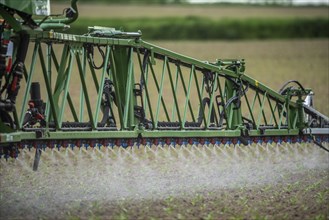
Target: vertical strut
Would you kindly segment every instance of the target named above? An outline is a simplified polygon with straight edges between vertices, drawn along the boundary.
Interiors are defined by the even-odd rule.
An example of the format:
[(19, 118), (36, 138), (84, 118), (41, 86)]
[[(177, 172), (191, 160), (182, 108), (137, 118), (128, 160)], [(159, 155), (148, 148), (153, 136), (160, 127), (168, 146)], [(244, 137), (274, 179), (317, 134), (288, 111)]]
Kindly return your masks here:
[[(97, 127), (98, 118), (101, 105), (101, 101), (102, 99), (104, 86), (106, 70), (108, 65), (110, 51), (110, 47), (108, 45), (106, 48), (106, 54), (104, 62), (104, 66), (102, 72), (100, 83), (101, 86), (97, 88), (97, 84), (96, 87), (96, 89), (98, 92), (96, 107), (95, 114), (94, 123), (94, 127)], [(96, 82), (98, 82), (94, 80), (96, 79), (93, 80)]]
[[(163, 95), (163, 90), (164, 80), (166, 65), (167, 61), (167, 57), (166, 56), (163, 62), (163, 65), (161, 77), (160, 86), (158, 97), (157, 105), (156, 109), (155, 122), (155, 126), (157, 127), (159, 116), (160, 105), (160, 101), (162, 101), (163, 103), (162, 93)], [(170, 121), (169, 116), (168, 117), (168, 121)], [(165, 106), (164, 102), (163, 104)]]
[(60, 110), (59, 118), (60, 128), (62, 125), (64, 112), (65, 110), (65, 105), (67, 98), (69, 85), (71, 77), (72, 69), (73, 59), (72, 61), (73, 53), (74, 52), (70, 51), (69, 66), (65, 71), (65, 76), (66, 74), (65, 80), (63, 84), (64, 84), (64, 93), (62, 99), (61, 106), (60, 104), (61, 109)]
[[(70, 93), (68, 92), (67, 96), (67, 100), (73, 117), (75, 122), (79, 121), (78, 120), (77, 114), (74, 106), (73, 103)], [(55, 54), (53, 49), (52, 48), (51, 53), (52, 59), (54, 63), (57, 73), (59, 72), (59, 65)]]
[(44, 77), (45, 82), (48, 96), (48, 99), (50, 103), (51, 114), (53, 117), (55, 122), (55, 126), (58, 131), (59, 128), (59, 123), (57, 115), (58, 111), (57, 113), (56, 109), (52, 93), (50, 81), (45, 64), (44, 57), (43, 59), (43, 54), (41, 49), (39, 46), (38, 51), (39, 49), (39, 54), (41, 66)]
[[(117, 69), (115, 61), (113, 49), (115, 48), (111, 47), (113, 48), (110, 51), (110, 62), (112, 73), (112, 75), (114, 83), (115, 91), (120, 91), (118, 83), (116, 83), (118, 80), (117, 77)], [(119, 117), (120, 121), (121, 129), (123, 128), (123, 117), (122, 104), (122, 100), (120, 94), (116, 95), (116, 102), (117, 104)]]
[[(174, 82), (175, 80), (174, 90), (174, 94), (177, 94), (178, 82), (178, 77), (179, 71), (178, 64), (176, 64), (176, 71), (175, 78)], [(176, 108), (173, 108), (172, 111), (172, 119), (170, 120), (175, 121), (175, 117), (176, 113), (175, 115), (176, 111)], [(173, 101), (173, 105), (175, 105), (175, 101)]]
[[(186, 98), (187, 94), (187, 91), (183, 76), (182, 77), (182, 72), (180, 66), (178, 66), (179, 74), (183, 87), (184, 93)], [(195, 117), (194, 115), (192, 106), (190, 100), (188, 100), (188, 104), (190, 112), (190, 113), (192, 117), (193, 122), (195, 122)], [(192, 74), (191, 78), (192, 77), (195, 71), (195, 67), (193, 64), (194, 68), (193, 71), (190, 72), (191, 76)], [(193, 85), (191, 84), (189, 87), (191, 87)], [(192, 88), (188, 88), (190, 89)], [(191, 79), (192, 81), (192, 78)]]
[[(184, 108), (183, 123), (183, 127), (186, 121), (187, 110), (188, 104), (190, 107), (190, 96), (191, 88), (193, 73), (195, 71), (195, 67), (193, 64), (190, 71), (189, 81), (188, 84), (188, 88), (187, 93), (185, 90), (185, 96), (186, 98)], [(192, 114), (193, 121), (195, 121), (194, 118), (193, 111)], [(184, 87), (186, 91), (185, 85), (184, 83)]]
[[(148, 64), (149, 62), (146, 63), (145, 70), (144, 69), (142, 65), (140, 54), (139, 48), (138, 50), (137, 48), (137, 52), (139, 64), (141, 72), (142, 80), (144, 82), (145, 92), (146, 94), (144, 96), (144, 106), (146, 106), (146, 104), (149, 108), (151, 120), (152, 126), (153, 129), (154, 127), (154, 120), (153, 111), (151, 105), (151, 104), (148, 87)], [(146, 57), (147, 61), (149, 58), (150, 57)], [(145, 110), (145, 115), (146, 113), (146, 108)], [(146, 95), (146, 100), (145, 98)]]
[(213, 110), (214, 94), (216, 89), (215, 89), (217, 86), (217, 80), (216, 80), (218, 77), (218, 72), (216, 72), (215, 75), (214, 82), (214, 86), (213, 84), (212, 89), (210, 97), (209, 110), (207, 120), (207, 126), (208, 124), (207, 128), (209, 128), (210, 124), (210, 121)]
[(128, 118), (129, 120), (129, 128), (131, 128), (133, 124), (133, 115), (131, 115), (131, 110), (133, 109), (133, 105), (131, 97), (132, 93), (133, 75), (133, 61), (132, 57), (133, 53), (133, 49), (131, 47), (130, 49), (128, 65), (128, 69), (127, 82), (125, 90), (125, 98), (124, 117), (124, 124), (123, 128), (126, 129), (128, 128)]
[[(154, 70), (152, 65), (154, 65), (152, 64), (156, 62), (151, 62), (153, 61), (149, 59), (150, 67), (152, 76), (155, 83), (156, 88), (158, 93), (160, 92), (160, 88), (156, 77), (155, 74)], [(162, 105), (163, 106), (167, 121), (170, 121), (169, 115), (167, 109), (167, 108), (164, 101), (163, 97), (161, 97), (161, 101)], [(151, 55), (153, 54), (152, 52)]]
[[(193, 72), (196, 86), (197, 94), (198, 92), (199, 104), (199, 112), (200, 110), (203, 118), (204, 123), (204, 127), (206, 128), (208, 127), (205, 115), (204, 106), (202, 104), (202, 95), (203, 89), (199, 87), (199, 85), (196, 73), (195, 71)], [(201, 123), (203, 122), (201, 121), (200, 121)], [(203, 86), (203, 83), (202, 84)]]
[(165, 57), (165, 61), (164, 61), (166, 64), (168, 72), (169, 77), (172, 90), (172, 91), (174, 98), (175, 105), (179, 121), (181, 129), (184, 125), (183, 126), (182, 122), (179, 109), (178, 105), (177, 96), (175, 92), (174, 87), (172, 76), (169, 64), (167, 57)]
[(75, 56), (77, 62), (78, 68), (78, 70), (80, 77), (81, 82), (84, 95), (87, 109), (88, 114), (89, 118), (92, 128), (93, 129), (95, 129), (94, 119), (93, 118), (91, 106), (89, 97), (88, 92), (84, 75), (84, 69), (82, 67), (79, 54), (76, 53)]
[(18, 129), (21, 129), (22, 127), (23, 121), (25, 114), (25, 109), (27, 105), (27, 101), (29, 97), (30, 90), (33, 76), (35, 71), (34, 72), (35, 68), (37, 53), (38, 51), (40, 46), (40, 42), (36, 42), (35, 45), (32, 58), (30, 69), (30, 71), (28, 75), (26, 89), (25, 88), (25, 93), (22, 106), (21, 108), (21, 112)]

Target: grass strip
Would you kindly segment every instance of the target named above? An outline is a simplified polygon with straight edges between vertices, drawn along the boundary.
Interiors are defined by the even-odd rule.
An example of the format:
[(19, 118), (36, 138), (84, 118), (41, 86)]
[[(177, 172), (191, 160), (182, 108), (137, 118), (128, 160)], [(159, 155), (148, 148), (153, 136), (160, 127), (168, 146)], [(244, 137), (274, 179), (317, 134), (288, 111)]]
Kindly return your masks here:
[(166, 40), (197, 40), (230, 39), (234, 40), (247, 39), (282, 39), (305, 38), (329, 38), (329, 19), (321, 18), (306, 18), (284, 19), (257, 19), (253, 18), (247, 19), (229, 19), (213, 20), (202, 17), (189, 16), (181, 18), (180, 17), (160, 18), (116, 19), (106, 20), (108, 19), (90, 19), (80, 18), (76, 23), (72, 24), (71, 29), (67, 32), (78, 34), (87, 33), (87, 26), (98, 26), (113, 27), (127, 31), (134, 31), (141, 30), (143, 34), (143, 39)]

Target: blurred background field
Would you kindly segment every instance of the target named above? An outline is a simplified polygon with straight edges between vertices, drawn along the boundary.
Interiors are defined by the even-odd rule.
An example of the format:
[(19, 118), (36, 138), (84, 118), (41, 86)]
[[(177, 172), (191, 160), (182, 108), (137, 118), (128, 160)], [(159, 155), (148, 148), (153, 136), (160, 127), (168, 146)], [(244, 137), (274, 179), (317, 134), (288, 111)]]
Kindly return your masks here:
[[(80, 3), (80, 19), (72, 25), (70, 33), (86, 33), (87, 27), (96, 25), (101, 26), (109, 26), (122, 29), (126, 31), (134, 31), (141, 30), (143, 34), (143, 39), (158, 39), (177, 40), (194, 39), (199, 40), (210, 39), (214, 40), (219, 39), (235, 40), (244, 39), (255, 39), (259, 38), (263, 39), (282, 38), (310, 38), (328, 37), (328, 11), (326, 7), (285, 7), (263, 6), (255, 6), (241, 5), (237, 6), (227, 5), (196, 5), (192, 4), (166, 5), (103, 5), (86, 3)], [(64, 8), (63, 3), (53, 6), (53, 11), (60, 13), (60, 9)]]
[[(79, 1), (79, 9), (80, 17), (84, 18), (93, 19), (97, 18), (109, 20), (107, 19), (118, 18), (130, 18), (128, 19), (137, 18), (151, 18), (174, 17), (185, 17), (190, 16), (203, 17), (212, 19), (235, 18), (243, 19), (250, 18), (313, 18), (317, 17), (322, 18), (328, 18), (328, 11), (327, 7), (323, 6), (285, 7), (277, 7), (262, 5), (264, 6), (240, 5), (227, 5), (181, 4), (168, 4), (164, 5), (152, 4), (103, 4), (102, 2), (96, 1), (89, 3), (92, 1)], [(55, 3), (51, 4), (51, 9), (53, 13), (62, 13), (63, 8), (67, 7), (67, 2), (59, 1), (55, 1)]]
[[(218, 58), (222, 59), (231, 58), (246, 59), (246, 73), (275, 90), (279, 90), (286, 81), (293, 79), (300, 81), (306, 87), (312, 88), (315, 93), (315, 104), (317, 109), (328, 115), (329, 111), (329, 91), (328, 87), (329, 79), (329, 24), (328, 5), (317, 5), (291, 6), (292, 1), (255, 1), (262, 4), (189, 4), (178, 1), (174, 4), (156, 1), (136, 1), (131, 4), (119, 4), (114, 0), (105, 2), (112, 4), (104, 4), (104, 1), (79, 1), (79, 9), (80, 17), (67, 32), (74, 33), (86, 33), (88, 26), (100, 26), (113, 27), (127, 31), (142, 31), (144, 40), (191, 57), (202, 60), (214, 61)], [(67, 2), (57, 1), (51, 5), (53, 14), (61, 13), (63, 8), (67, 7)], [(128, 3), (131, 1), (120, 1), (120, 3)], [(286, 3), (281, 6), (276, 3)]]
[(328, 87), (329, 79), (329, 52), (328, 47), (329, 43), (328, 39), (291, 39), (289, 40), (258, 40), (236, 41), (168, 41), (157, 41), (155, 43), (163, 47), (203, 60), (213, 61), (218, 58), (233, 58), (246, 59), (246, 74), (263, 83), (277, 92), (286, 81), (294, 79), (299, 81), (303, 85), (308, 88), (312, 88), (315, 94), (315, 108), (329, 116), (329, 91)]

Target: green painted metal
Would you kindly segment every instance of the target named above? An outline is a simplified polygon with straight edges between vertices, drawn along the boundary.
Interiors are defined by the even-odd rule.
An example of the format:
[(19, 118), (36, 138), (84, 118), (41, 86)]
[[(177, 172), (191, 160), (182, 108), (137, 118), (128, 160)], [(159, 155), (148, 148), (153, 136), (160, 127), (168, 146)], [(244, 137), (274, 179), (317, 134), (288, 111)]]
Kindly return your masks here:
[[(229, 107), (227, 113), (229, 119), (228, 124), (228, 129), (235, 129), (241, 126), (242, 125), (241, 112), (240, 114), (241, 108), (239, 108), (233, 103), (229, 105)], [(226, 102), (227, 102), (232, 98), (236, 96), (237, 94), (234, 83), (229, 80), (226, 80), (225, 84), (226, 92)]]
[(23, 0), (25, 1), (19, 0), (2, 0), (0, 3), (10, 8), (27, 13), (28, 14), (47, 15), (51, 14), (50, 13), (50, 1), (48, 0), (37, 0), (39, 1), (31, 0)]
[[(188, 82), (188, 88), (186, 92), (186, 87), (184, 83), (183, 84), (184, 92), (186, 96), (186, 98), (184, 108), (184, 114), (182, 123), (182, 127), (185, 127), (185, 125), (187, 114), (187, 107), (190, 106), (191, 106), (190, 101), (190, 97), (192, 82), (193, 73), (195, 70), (195, 68), (193, 64), (192, 66)], [(191, 113), (193, 122), (195, 122), (194, 115), (192, 109), (190, 108)], [(177, 76), (177, 82), (178, 80), (178, 74)], [(180, 71), (179, 71), (180, 73), (182, 72)], [(184, 82), (184, 80), (181, 81)], [(176, 94), (176, 91), (175, 92)]]
[[(163, 89), (165, 73), (166, 67), (167, 57), (165, 57), (163, 64), (162, 70), (160, 83), (160, 87), (158, 93), (159, 91), (157, 102), (155, 117), (155, 127), (157, 127), (159, 119), (160, 103), (160, 99), (164, 107), (163, 94)], [(169, 122), (169, 117), (167, 111), (166, 112), (167, 119)], [(155, 79), (154, 72), (154, 71), (152, 71), (153, 76)]]
[(6, 10), (5, 9), (1, 3), (0, 6), (0, 13), (3, 19), (4, 19), (10, 24), (14, 31), (19, 32), (17, 31), (22, 31), (22, 25)]
[[(51, 18), (49, 15), (51, 14), (50, 9), (50, 0), (23, 0), (2, 0), (0, 3), (0, 13), (5, 20), (12, 26), (15, 31), (19, 31), (22, 30), (22, 26), (25, 26), (25, 28), (31, 28), (33, 29), (37, 27), (46, 30), (52, 30), (65, 29), (69, 27), (68, 24), (74, 22), (78, 18), (79, 12), (78, 14), (77, 1), (79, 0), (71, 0), (71, 7), (65, 11), (65, 15), (58, 18)], [(10, 11), (8, 10), (19, 12), (19, 16), (24, 20), (29, 21), (22, 25), (11, 15), (6, 11)], [(44, 16), (44, 18), (40, 20), (35, 20), (34, 23), (30, 23), (31, 19), (28, 19), (30, 15)]]
[[(97, 123), (99, 119), (99, 114), (101, 107), (101, 103), (103, 91), (103, 86), (100, 87), (97, 82), (97, 77), (96, 79), (95, 73), (94, 71), (90, 71), (93, 73), (92, 76), (95, 83), (96, 90), (98, 91), (97, 101), (96, 104), (96, 108), (94, 118), (94, 127), (97, 127)], [(107, 45), (106, 52), (104, 66), (107, 66), (109, 61), (110, 49), (109, 45), (108, 47)], [(105, 81), (106, 72), (106, 68), (103, 68), (101, 77), (100, 81), (100, 85), (103, 85)]]
[(66, 69), (65, 74), (65, 81), (63, 80), (64, 87), (63, 90), (62, 97), (63, 95), (61, 102), (59, 110), (59, 117), (60, 127), (62, 124), (63, 118), (66, 102), (67, 97), (68, 93), (69, 85), (70, 85), (69, 83), (71, 78), (72, 70), (73, 61), (72, 60), (73, 53), (71, 52), (70, 58), (69, 61), (69, 67)]
[[(49, 102), (50, 106), (50, 111), (48, 119), (50, 120), (53, 118), (55, 123), (56, 129), (59, 129), (60, 127), (59, 125), (60, 123), (58, 119), (58, 110), (56, 107), (53, 95), (52, 94), (51, 84), (50, 81), (50, 77), (47, 72), (47, 67), (46, 69), (45, 61), (43, 55), (42, 49), (39, 46), (38, 51), (39, 57), (41, 65), (43, 75), (46, 88)], [(40, 42), (35, 42), (38, 43)], [(29, 94), (24, 94), (27, 95)], [(51, 115), (52, 117), (49, 116)]]
[(176, 94), (174, 88), (173, 80), (170, 68), (167, 57), (165, 57), (165, 61), (164, 61), (166, 65), (169, 77), (171, 87), (174, 100), (175, 105), (174, 106), (176, 109), (177, 114), (180, 125), (180, 128), (184, 128), (182, 127), (184, 126), (182, 121), (181, 119), (181, 116), (180, 111), (178, 107), (178, 103)]
[[(7, 113), (18, 126), (14, 130), (5, 122), (4, 112), (0, 123), (0, 145), (27, 141), (90, 140), (126, 139), (141, 140), (148, 138), (225, 138), (275, 136), (297, 136), (307, 127), (302, 99), (312, 91), (302, 88), (292, 89), (283, 94), (275, 91), (245, 74), (245, 60), (216, 60), (212, 62), (204, 62), (157, 46), (143, 41), (139, 32), (130, 33), (102, 27), (93, 27), (87, 35), (76, 35), (31, 28), (26, 30), (35, 46), (28, 52), (32, 59), (30, 63), (25, 62), (25, 68), (29, 70), (25, 75), (25, 94), (21, 90), (18, 95), (20, 102), (15, 104), (13, 110), (8, 108), (5, 99), (5, 94), (0, 94), (0, 110)], [(33, 81), (38, 81), (44, 86), (41, 99), (46, 100), (44, 104), (45, 125), (37, 118), (28, 125), (22, 123), (28, 109), (27, 103), (30, 98), (31, 85)], [(15, 31), (23, 27), (0, 7), (1, 15), (16, 26)], [(95, 67), (95, 61), (103, 65)], [(101, 54), (94, 55), (94, 49)], [(16, 50), (20, 42), (15, 42)], [(293, 101), (292, 97), (297, 97), (297, 101)]]
[[(124, 72), (121, 74), (129, 72), (127, 73), (129, 74), (125, 77), (118, 80), (125, 80), (120, 82), (121, 85), (125, 85), (124, 88), (125, 86), (124, 107), (124, 123), (123, 128), (126, 129), (131, 129), (134, 125), (133, 112), (133, 104), (132, 99), (133, 101), (132, 94), (132, 90), (134, 82), (133, 81), (133, 65), (134, 65), (132, 57), (132, 49), (131, 48), (129, 52), (129, 56), (128, 69)], [(128, 125), (128, 121), (129, 119), (129, 123)]]
[[(25, 92), (25, 94), (28, 94), (30, 93), (30, 90), (33, 76), (35, 72), (35, 66), (36, 62), (37, 52), (39, 50), (39, 46), (41, 46), (37, 43), (36, 42), (32, 58), (32, 63), (30, 69), (30, 71), (28, 75), (26, 87)], [(24, 108), (25, 110), (25, 106), (27, 106), (27, 102), (29, 97), (28, 95), (25, 95), (22, 104), (23, 109), (22, 107), (19, 123), (19, 125), (18, 129), (21, 129), (23, 124), (23, 120), (25, 115)]]
[[(197, 77), (195, 70), (193, 73), (194, 75), (195, 83), (198, 96), (199, 104), (200, 102), (199, 106), (199, 110), (201, 113), (204, 120), (203, 119), (204, 123), (204, 126), (207, 127), (208, 127), (207, 124), (205, 112), (204, 106), (200, 103), (202, 103), (202, 91), (201, 93), (200, 88)], [(202, 84), (203, 86), (203, 83)]]

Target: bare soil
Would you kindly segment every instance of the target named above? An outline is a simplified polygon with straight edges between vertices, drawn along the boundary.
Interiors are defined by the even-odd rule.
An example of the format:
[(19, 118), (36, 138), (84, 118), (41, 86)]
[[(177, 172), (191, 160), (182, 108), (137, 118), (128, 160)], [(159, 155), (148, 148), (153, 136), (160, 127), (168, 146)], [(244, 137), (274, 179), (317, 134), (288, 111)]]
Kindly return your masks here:
[(213, 146), (163, 147), (141, 148), (90, 149), (47, 150), (43, 152), (38, 172), (31, 171), (34, 151), (23, 150), (17, 160), (0, 161), (0, 219), (329, 219), (329, 154), (312, 144), (287, 144), (281, 145), (265, 144), (248, 146)]

